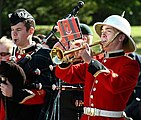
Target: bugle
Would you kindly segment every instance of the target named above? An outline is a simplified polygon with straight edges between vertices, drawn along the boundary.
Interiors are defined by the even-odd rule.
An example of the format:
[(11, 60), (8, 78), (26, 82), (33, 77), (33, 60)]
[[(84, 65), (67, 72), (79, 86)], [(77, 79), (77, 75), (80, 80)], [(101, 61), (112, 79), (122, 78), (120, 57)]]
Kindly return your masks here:
[[(54, 63), (56, 64), (60, 64), (64, 61), (70, 61), (65, 57), (68, 55), (78, 51), (81, 50), (85, 49), (85, 47), (83, 46), (81, 47), (75, 48), (67, 51), (63, 51), (63, 50), (57, 47), (52, 49), (50, 53), (51, 58)], [(99, 54), (103, 52), (103, 46), (101, 41), (99, 41), (94, 43), (88, 46), (91, 47), (98, 45), (101, 45), (102, 46), (102, 50), (98, 53), (92, 54), (95, 55)]]

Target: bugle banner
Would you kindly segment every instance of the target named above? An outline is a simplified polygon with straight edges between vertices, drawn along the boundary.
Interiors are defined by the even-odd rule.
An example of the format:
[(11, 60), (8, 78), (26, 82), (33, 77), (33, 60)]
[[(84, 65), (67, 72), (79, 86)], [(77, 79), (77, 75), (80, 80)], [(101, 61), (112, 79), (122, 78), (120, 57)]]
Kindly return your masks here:
[(65, 39), (65, 41), (69, 41), (78, 39), (82, 38), (82, 35), (79, 23), (79, 21), (77, 17), (70, 17), (72, 18), (63, 19), (58, 21), (57, 24), (59, 28), (60, 34), (63, 42)]

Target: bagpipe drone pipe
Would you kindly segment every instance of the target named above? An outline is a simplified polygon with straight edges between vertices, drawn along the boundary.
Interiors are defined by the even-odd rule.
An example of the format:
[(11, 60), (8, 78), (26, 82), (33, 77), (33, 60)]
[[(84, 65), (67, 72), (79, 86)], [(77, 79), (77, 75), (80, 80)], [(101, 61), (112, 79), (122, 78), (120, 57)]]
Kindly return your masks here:
[[(79, 9), (83, 7), (84, 3), (83, 1), (79, 1), (78, 3), (69, 14), (64, 17), (63, 19), (68, 19), (72, 17), (76, 16), (79, 11)], [(57, 25), (54, 25), (52, 29), (46, 36), (43, 40), (43, 41), (41, 42), (46, 44), (49, 39), (53, 36), (54, 36), (57, 31), (58, 30), (54, 27)], [(63, 44), (61, 43), (60, 43), (61, 45)]]
[[(83, 1), (79, 1), (78, 3), (68, 15), (63, 18), (63, 19), (67, 19), (77, 15), (77, 14), (79, 11), (79, 9), (83, 7), (84, 3)], [(42, 47), (40, 46), (38, 47), (36, 47), (38, 48), (34, 50), (36, 51), (34, 51), (30, 54), (28, 54), (23, 58), (19, 61), (16, 63), (21, 66), (21, 67), (25, 65), (23, 64), (25, 64), (32, 59), (32, 55), (34, 55), (34, 53), (35, 53)], [(55, 36), (56, 37), (54, 34), (55, 34), (56, 31), (57, 33), (57, 29), (53, 27), (51, 31), (47, 34), (45, 38), (44, 37), (41, 43), (41, 45), (44, 44), (46, 44), (51, 37)], [(11, 55), (11, 61), (15, 61), (15, 55), (13, 55), (12, 57)], [(13, 53), (15, 54), (16, 48), (15, 46), (13, 51), (15, 51)]]
[[(55, 82), (51, 84), (47, 85), (45, 85), (39, 82), (40, 81), (36, 81), (30, 84), (25, 85), (25, 88), (30, 89), (36, 89), (38, 90), (43, 89), (47, 90), (48, 94), (45, 106), (44, 106), (40, 115), (40, 119), (45, 120), (49, 120), (53, 119), (52, 115), (53, 111), (53, 106), (56, 101), (57, 98), (59, 94), (60, 89), (61, 90), (66, 90), (66, 89), (70, 90), (74, 89), (78, 89), (77, 87), (75, 88), (72, 86), (62, 86), (58, 83), (55, 83)], [(28, 62), (32, 60), (33, 55), (39, 51), (42, 47), (40, 45), (38, 48), (31, 53), (26, 55), (26, 56), (19, 61), (15, 63), (22, 67), (24, 67)], [(64, 18), (62, 19), (66, 19), (76, 16), (76, 15), (79, 11), (79, 9), (83, 7), (84, 3), (83, 1), (79, 1), (78, 3), (68, 15)], [(44, 44), (46, 44), (50, 38), (54, 36), (55, 32), (57, 32), (57, 30), (54, 26), (50, 33), (48, 34), (47, 34), (45, 38), (44, 37), (41, 43), (41, 45)], [(37, 68), (35, 70), (35, 68), (31, 70), (31, 72), (36, 78), (40, 77), (40, 76), (44, 70)], [(53, 67), (54, 69), (54, 66), (48, 66), (50, 67), (45, 69), (50, 69), (51, 72), (53, 72), (52, 70)], [(11, 58), (11, 61), (15, 61), (14, 54)], [(46, 114), (46, 118), (45, 116), (44, 114)], [(60, 118), (58, 115), (58, 119)], [(15, 47), (15, 49), (14, 52), (16, 49)], [(53, 74), (55, 73), (52, 73), (52, 75)], [(16, 53), (15, 51), (14, 53)]]
[[(42, 48), (42, 44), (43, 44), (47, 43), (50, 38), (53, 37), (54, 33), (58, 30), (56, 29), (53, 27), (53, 28), (49, 34), (47, 34), (45, 38), (44, 37), (42, 41), (40, 46), (39, 44), (37, 47), (32, 53), (28, 54), (17, 62), (16, 63), (20, 66), (22, 67), (32, 59), (32, 56)], [(78, 11), (79, 13), (80, 7), (81, 9), (84, 5), (84, 2), (83, 1), (79, 1), (77, 5), (73, 8), (71, 12), (62, 19), (67, 19), (77, 15)], [(13, 51), (13, 55), (11, 57), (11, 61), (15, 61), (14, 62), (16, 61), (15, 58), (16, 55), (15, 55), (17, 47), (15, 46), (14, 45)], [(42, 88), (40, 87), (42, 86), (35, 84), (31, 86), (35, 86), (35, 88)], [(34, 68), (33, 72), (35, 75), (35, 71), (38, 71), (35, 69)], [(49, 87), (52, 88), (52, 86)], [(42, 71), (41, 69), (40, 71)]]

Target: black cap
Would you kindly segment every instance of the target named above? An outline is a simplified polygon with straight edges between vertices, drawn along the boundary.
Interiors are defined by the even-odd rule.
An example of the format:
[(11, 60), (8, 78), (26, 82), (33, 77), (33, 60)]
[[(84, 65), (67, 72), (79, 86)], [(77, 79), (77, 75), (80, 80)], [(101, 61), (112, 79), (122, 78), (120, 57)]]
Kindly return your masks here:
[(10, 20), (10, 24), (12, 25), (16, 25), (17, 23), (22, 22), (25, 20), (29, 20), (28, 19), (35, 21), (32, 15), (24, 9), (18, 9), (12, 13), (11, 12), (8, 16)]
[(80, 27), (82, 34), (87, 35), (93, 35), (93, 33), (89, 26), (83, 23), (80, 23)]

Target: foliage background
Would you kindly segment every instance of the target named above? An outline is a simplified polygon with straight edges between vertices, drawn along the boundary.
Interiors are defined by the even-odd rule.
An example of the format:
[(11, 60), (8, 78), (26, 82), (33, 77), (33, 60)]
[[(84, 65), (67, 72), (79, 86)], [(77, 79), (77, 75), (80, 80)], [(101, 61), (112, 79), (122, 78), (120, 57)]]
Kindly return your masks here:
[[(10, 36), (10, 30), (9, 26), (8, 14), (14, 11), (18, 8), (24, 8), (28, 10), (35, 18), (37, 26), (36, 34), (37, 33), (47, 34), (50, 30), (51, 30), (52, 26), (56, 24), (57, 21), (63, 18), (70, 13), (75, 6), (76, 6), (79, 1), (80, 0), (27, 0), (12, 0), (14, 1), (8, 0), (0, 0), (0, 37), (4, 35)], [(137, 52), (140, 51), (141, 45), (140, 43), (141, 35), (140, 36), (141, 27), (139, 27), (141, 24), (141, 10), (140, 12), (141, 4), (141, 0), (83, 0), (84, 4), (84, 6), (80, 9), (78, 14), (77, 15), (79, 18), (81, 23), (82, 22), (87, 24), (91, 27), (95, 22), (99, 21), (103, 21), (104, 19), (110, 15), (115, 14), (121, 15), (123, 11), (125, 11), (125, 15), (124, 17), (131, 23), (133, 31), (132, 35), (135, 40), (137, 44), (138, 49)]]

